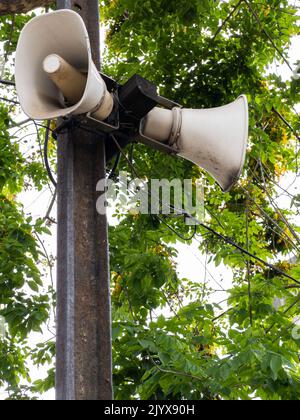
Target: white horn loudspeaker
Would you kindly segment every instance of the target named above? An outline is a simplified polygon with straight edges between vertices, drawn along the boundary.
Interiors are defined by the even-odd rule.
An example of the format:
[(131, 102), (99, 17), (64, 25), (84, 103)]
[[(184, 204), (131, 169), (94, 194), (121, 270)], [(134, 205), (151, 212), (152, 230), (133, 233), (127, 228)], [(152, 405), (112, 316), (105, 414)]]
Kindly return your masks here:
[[(89, 114), (98, 121), (103, 121), (111, 115), (114, 105), (114, 100), (92, 60), (89, 36), (83, 20), (77, 13), (69, 10), (62, 10), (33, 18), (22, 30), (18, 44), (16, 55), (16, 86), (21, 105), (25, 113), (31, 118), (37, 120), (53, 119), (73, 115)], [(167, 151), (175, 153), (203, 168), (213, 177), (225, 192), (229, 191), (240, 177), (244, 165), (248, 135), (248, 105), (246, 96), (241, 96), (231, 104), (219, 108), (205, 109), (182, 109), (174, 104), (173, 109), (155, 108), (142, 120), (140, 130), (141, 140), (154, 147), (158, 145)]]
[(15, 69), (16, 86), (21, 105), (25, 113), (31, 118), (37, 120), (53, 119), (70, 115), (86, 114), (92, 112), (93, 118), (103, 121), (111, 114), (113, 107), (113, 98), (108, 91), (105, 83), (92, 60), (90, 42), (87, 30), (83, 20), (76, 12), (69, 10), (62, 10), (36, 17), (27, 23), (21, 33), (17, 47)]
[(149, 113), (142, 123), (141, 128), (141, 133), (145, 138), (166, 144), (176, 150), (178, 155), (206, 170), (217, 182), (225, 193), (229, 191), (240, 177), (244, 165), (248, 138), (248, 104), (246, 96), (242, 95), (237, 100), (230, 104), (219, 108), (203, 109), (183, 109), (176, 107), (171, 110), (156, 107)]

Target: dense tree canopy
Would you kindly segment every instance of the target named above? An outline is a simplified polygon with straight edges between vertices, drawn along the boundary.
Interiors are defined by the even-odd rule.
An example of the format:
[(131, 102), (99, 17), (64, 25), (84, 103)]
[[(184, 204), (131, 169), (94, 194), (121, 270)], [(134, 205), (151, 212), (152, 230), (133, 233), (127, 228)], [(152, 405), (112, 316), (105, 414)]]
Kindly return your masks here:
[(36, 8), (49, 6), (54, 3), (53, 0), (2, 0), (0, 6), (0, 15), (5, 15), (17, 13), (25, 13), (31, 11), (31, 10)]
[[(214, 297), (215, 285), (208, 282), (206, 270), (200, 272), (197, 282), (180, 278), (176, 264), (177, 244), (192, 233), (181, 218), (162, 219), (156, 216), (128, 214), (110, 229), (110, 240), (113, 318), (114, 382), (116, 399), (250, 399), (254, 398), (291, 400), (300, 398), (299, 341), (293, 333), (299, 309), (300, 266), (298, 260), (300, 243), (299, 228), (295, 222), (300, 198), (280, 189), (280, 179), (287, 174), (299, 175), (299, 117), (295, 109), (300, 100), (300, 80), (284, 80), (275, 72), (274, 62), (295, 69), (295, 63), (289, 63), (287, 54), (292, 38), (299, 33), (297, 7), (286, 0), (239, 1), (193, 0), (106, 0), (101, 2), (102, 19), (108, 27), (104, 71), (122, 83), (136, 72), (155, 82), (163, 95), (189, 108), (221, 106), (245, 92), (250, 104), (250, 137), (246, 165), (242, 178), (231, 193), (223, 194), (208, 175), (184, 160), (178, 160), (140, 145), (126, 149), (137, 172), (147, 179), (201, 179), (205, 186), (206, 224), (214, 230), (207, 231), (199, 226), (194, 240), (207, 260), (217, 265), (224, 264), (232, 270), (232, 287), (224, 293), (227, 303), (220, 306)], [(27, 217), (19, 203), (18, 193), (27, 188), (43, 189), (48, 181), (39, 152), (43, 129), (38, 127), (37, 148), (30, 157), (22, 155), (23, 130), (12, 136), (11, 132), (17, 105), (0, 100), (0, 303), (8, 334), (0, 339), (0, 385), (6, 388), (11, 398), (34, 398), (54, 386), (52, 368), (46, 380), (30, 383), (29, 359), (37, 365), (51, 366), (55, 349), (52, 340), (30, 349), (28, 339), (31, 332), (44, 329), (55, 301), (53, 289), (45, 290), (46, 279), (41, 267), (51, 262), (39, 236), (48, 233), (49, 219), (33, 220)], [(0, 17), (0, 38), (4, 45), (6, 63), (13, 57), (20, 29), (31, 16), (25, 15)], [(261, 259), (272, 263), (273, 269), (254, 258), (248, 257), (213, 233), (214, 231), (229, 238)], [(291, 208), (279, 208), (277, 198), (281, 192), (287, 195)], [(13, 89), (4, 85), (1, 96), (15, 101)], [(122, 158), (118, 169), (132, 171), (127, 159)], [(7, 64), (6, 81), (14, 70)], [(122, 215), (121, 200), (116, 211)], [(55, 157), (54, 143), (51, 156)]]

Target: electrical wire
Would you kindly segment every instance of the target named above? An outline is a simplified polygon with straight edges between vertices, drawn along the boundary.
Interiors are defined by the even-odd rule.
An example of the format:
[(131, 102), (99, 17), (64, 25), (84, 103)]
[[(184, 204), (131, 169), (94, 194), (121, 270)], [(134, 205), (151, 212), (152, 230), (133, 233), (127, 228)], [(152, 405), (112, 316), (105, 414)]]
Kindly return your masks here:
[(241, 187), (247, 196), (247, 197), (257, 208), (260, 212), (260, 215), (263, 217), (275, 226), (278, 230), (278, 231), (270, 227), (270, 231), (271, 230), (277, 235), (283, 235), (285, 241), (286, 241), (294, 248), (297, 253), (300, 253), (300, 248), (298, 248), (298, 245), (294, 243), (287, 233), (281, 228), (277, 222), (270, 217), (258, 203), (253, 199), (249, 193), (245, 188)]
[(210, 227), (199, 221), (199, 225), (220, 239), (224, 242), (232, 246), (238, 250), (245, 255), (255, 260), (265, 266), (276, 272), (282, 276), (300, 285), (300, 281), (296, 280), (296, 279), (280, 269), (274, 265), (269, 263), (268, 262), (253, 254), (245, 249), (230, 238), (221, 234)]
[[(48, 175), (49, 177), (49, 172), (47, 168), (46, 169), (45, 158), (44, 147), (43, 147), (38, 128), (40, 125), (35, 122), (37, 121), (33, 120), (32, 119), (34, 126), (35, 124), (37, 138), (38, 140), (40, 154), (43, 164)], [(54, 193), (52, 189), (52, 183), (50, 179), (48, 180), (47, 181), (49, 190), (51, 191), (52, 195), (54, 195)], [(47, 129), (47, 125), (45, 128), (44, 126), (42, 127)], [(47, 157), (48, 155), (48, 149), (47, 151)], [(50, 124), (50, 120), (49, 122), (48, 126)], [(49, 129), (48, 131), (50, 131), (50, 126)], [(50, 172), (52, 175), (51, 169)], [(46, 135), (47, 137), (47, 132)], [(48, 140), (49, 142), (49, 137)], [(45, 140), (47, 140), (46, 138)], [(49, 136), (49, 133), (48, 134)], [(50, 165), (49, 166), (50, 168)]]
[[(290, 280), (299, 285), (300, 285), (300, 281), (291, 276), (274, 265), (264, 260), (250, 252), (238, 244), (232, 239), (216, 231), (202, 222), (198, 220), (193, 216), (185, 212), (181, 212), (181, 216), (194, 220), (195, 224), (195, 232), (192, 237), (186, 238), (184, 237), (172, 227), (166, 223), (163, 219), (159, 218), (161, 222), (165, 224), (169, 229), (183, 240), (188, 241), (195, 239), (201, 244), (201, 242), (196, 238), (197, 232), (197, 225), (203, 228), (217, 237), (227, 244), (232, 246), (238, 250), (244, 255), (246, 255), (272, 270), (278, 274)], [(170, 207), (170, 211), (175, 209)]]
[(117, 170), (120, 162), (121, 154), (122, 153), (118, 153), (118, 154), (115, 160), (114, 165), (108, 177), (108, 179), (115, 179), (116, 173)]
[(52, 130), (49, 124), (45, 125), (40, 124), (35, 121), (36, 120), (31, 120), (35, 125), (35, 126), (46, 129), (47, 130), (53, 133), (56, 131), (54, 130)]
[(15, 86), (15, 83), (14, 82), (1, 79), (0, 80), (0, 84), (2, 84), (8, 86)]
[[(196, 226), (196, 232), (193, 236), (193, 238), (188, 238), (189, 241), (193, 239), (197, 233), (197, 225), (203, 228), (224, 242), (240, 251), (242, 254), (247, 256), (253, 259), (272, 270), (278, 274), (300, 285), (300, 281), (299, 281), (274, 265), (266, 261), (250, 252), (238, 244), (232, 239), (216, 231), (202, 222), (198, 220), (193, 216), (186, 212), (170, 207), (170, 210), (178, 210), (180, 215), (194, 221)], [(114, 135), (111, 136), (120, 152), (125, 158), (129, 163), (133, 171), (139, 179), (139, 176), (132, 162), (128, 159)], [(165, 224), (173, 231), (171, 232), (178, 234), (172, 227), (165, 223), (162, 219), (161, 221)], [(181, 239), (186, 240), (181, 237), (180, 234)]]
[[(263, 185), (260, 181), (250, 169), (250, 170), (253, 174), (254, 179), (257, 181), (262, 189), (267, 195), (273, 208), (278, 214), (279, 215), (281, 220), (289, 230), (290, 232), (296, 240), (299, 246), (300, 244), (300, 240), (297, 234), (293, 228), (283, 215), (281, 211), (270, 194), (265, 185)], [(298, 250), (298, 246), (292, 242), (290, 237), (279, 227), (279, 225), (264, 212), (265, 216), (266, 216), (271, 220), (273, 224), (277, 226), (282, 232), (294, 245)], [(249, 197), (260, 210), (263, 211), (255, 202), (251, 197), (250, 195)], [(264, 170), (261, 164), (260, 165), (262, 173), (262, 177), (264, 178)], [(242, 188), (248, 195), (248, 192), (242, 187)]]
[(4, 97), (0, 97), (0, 101), (2, 101), (15, 105), (20, 105), (20, 103), (16, 101), (5, 98)]
[(205, 264), (202, 262), (198, 255), (193, 252), (191, 252), (193, 255), (198, 261), (201, 264), (205, 271), (205, 273), (209, 275), (213, 282), (217, 283), (215, 284), (221, 289), (219, 290), (215, 290), (215, 292), (222, 292), (228, 293), (228, 290), (224, 289), (224, 288), (220, 282), (218, 282), (208, 269), (207, 266), (207, 260)]
[[(285, 225), (289, 230), (296, 240), (299, 245), (300, 245), (298, 236), (294, 230), (282, 214), (280, 210), (276, 204), (268, 191), (266, 186), (265, 175), (267, 175), (260, 160), (257, 160), (257, 167), (259, 164), (261, 171), (262, 177), (264, 181), (264, 186), (255, 174), (255, 170), (253, 171), (250, 167), (249, 170), (252, 174), (252, 178), (255, 179), (261, 188), (267, 195), (274, 210), (278, 212), (280, 219)], [(248, 199), (250, 199), (253, 204), (258, 208), (262, 216), (272, 223), (273, 225), (277, 227), (279, 231), (299, 253), (300, 251), (297, 244), (293, 242), (289, 235), (282, 229), (276, 221), (271, 218), (251, 196), (245, 188), (241, 186), (242, 190), (247, 194)], [(271, 229), (273, 231), (277, 234), (279, 233)]]
[(160, 221), (165, 225), (167, 226), (169, 230), (170, 230), (174, 233), (182, 240), (186, 242), (188, 242), (192, 241), (195, 237), (197, 233), (197, 226), (195, 223), (194, 230), (193, 234), (189, 237), (185, 237), (182, 235), (171, 226), (161, 217), (157, 216)]
[(281, 210), (278, 206), (274, 200), (266, 187), (266, 183), (264, 177), (264, 171), (262, 165), (260, 165), (262, 177), (264, 181), (264, 185), (262, 185), (264, 191), (267, 195), (269, 199), (272, 206), (277, 213), (285, 224), (289, 230), (290, 232), (296, 240), (299, 245), (300, 245), (300, 239), (297, 234), (295, 230), (288, 221), (283, 214)]
[[(163, 218), (159, 217), (160, 221), (164, 224), (181, 239), (185, 241), (191, 241), (197, 233), (197, 226), (201, 226), (209, 232), (228, 244), (234, 247), (247, 256), (254, 259), (264, 265), (275, 271), (279, 274), (299, 284), (300, 282), (295, 279), (275, 266), (263, 260), (259, 257), (253, 254), (236, 243), (230, 238), (216, 231), (210, 227), (199, 221), (189, 214), (183, 212), (182, 215), (191, 219), (194, 219), (196, 223), (193, 235), (187, 238), (182, 235), (166, 222)], [(49, 120), (47, 127), (36, 124), (46, 129), (44, 148), (44, 159), (46, 168), (49, 178), (55, 187), (57, 187), (57, 183), (53, 176), (49, 162), (48, 153), (50, 126), (50, 122)], [(276, 50), (292, 72), (293, 71), (292, 67), (279, 49), (263, 26), (259, 17), (248, 0), (244, 0), (259, 25)], [(117, 145), (120, 151), (117, 157), (112, 171), (109, 176), (110, 180), (114, 176), (120, 160), (122, 149), (114, 136), (111, 136)], [(299, 136), (291, 126), (285, 119), (285, 118), (274, 109), (274, 111), (278, 116), (290, 129), (295, 135), (298, 140), (300, 140)], [(15, 86), (15, 83), (10, 81), (0, 79), (1, 84), (9, 86)], [(19, 102), (0, 97), (0, 100), (6, 101), (15, 105), (19, 105)], [(128, 160), (131, 166), (134, 170), (136, 172), (133, 164)]]
[(112, 133), (110, 136), (114, 142), (116, 146), (119, 151), (120, 155), (122, 155), (125, 159), (129, 165), (132, 170), (134, 174), (137, 178), (141, 178), (135, 168), (132, 161), (127, 157), (119, 143), (116, 138)]
[(245, 0), (239, 0), (239, 1), (235, 6), (234, 4), (233, 9), (223, 22), (214, 35), (211, 41), (212, 42), (214, 42), (217, 37), (222, 31), (225, 27), (226, 25), (234, 15), (237, 10), (238, 12), (239, 7), (241, 6), (244, 1)]
[(264, 170), (265, 175), (268, 180), (272, 183), (273, 183), (275, 187), (279, 188), (282, 192), (283, 193), (276, 197), (279, 198), (285, 195), (292, 199), (294, 199), (294, 195), (289, 192), (288, 189), (290, 189), (292, 185), (285, 189), (277, 182)]
[(281, 50), (278, 48), (273, 39), (264, 27), (262, 22), (259, 16), (253, 7), (250, 0), (244, 0), (244, 2), (255, 19), (257, 23), (271, 43), (273, 47), (277, 52), (291, 71), (294, 74), (294, 70)]
[[(21, 130), (25, 128), (25, 127), (29, 125), (28, 124), (32, 123), (32, 122), (31, 118), (28, 118), (18, 123), (15, 122), (7, 128), (10, 130), (10, 129), (14, 129), (16, 128)], [(19, 131), (17, 130), (14, 134), (15, 134)]]
[[(274, 265), (268, 262), (248, 251), (244, 248), (238, 244), (232, 239), (216, 231), (202, 222), (198, 220), (193, 216), (184, 211), (179, 210), (172, 206), (170, 206), (170, 210), (177, 210), (182, 217), (185, 217), (195, 221), (196, 227), (196, 231), (193, 235), (193, 237), (185, 238), (178, 232), (172, 227), (168, 224), (162, 219), (160, 219), (169, 229), (183, 240), (191, 241), (192, 239), (196, 237), (197, 231), (197, 225), (203, 228), (227, 244), (232, 246), (238, 250), (244, 255), (246, 255), (272, 270), (278, 274), (300, 285), (300, 281), (291, 276)], [(110, 136), (116, 145), (120, 153), (126, 160), (130, 166), (133, 172), (137, 178), (141, 178), (138, 173), (134, 165), (126, 155), (123, 150), (116, 138), (112, 133)]]

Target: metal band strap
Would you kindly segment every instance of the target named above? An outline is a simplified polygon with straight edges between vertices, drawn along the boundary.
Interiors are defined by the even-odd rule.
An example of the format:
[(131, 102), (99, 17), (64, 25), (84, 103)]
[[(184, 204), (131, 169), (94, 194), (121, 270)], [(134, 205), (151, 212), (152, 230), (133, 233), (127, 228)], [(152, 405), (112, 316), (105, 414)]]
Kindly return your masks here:
[(175, 146), (179, 148), (179, 146), (178, 141), (181, 133), (182, 123), (182, 109), (177, 107), (176, 107), (172, 109), (173, 117), (173, 122), (171, 134), (169, 141), (169, 145), (171, 146)]

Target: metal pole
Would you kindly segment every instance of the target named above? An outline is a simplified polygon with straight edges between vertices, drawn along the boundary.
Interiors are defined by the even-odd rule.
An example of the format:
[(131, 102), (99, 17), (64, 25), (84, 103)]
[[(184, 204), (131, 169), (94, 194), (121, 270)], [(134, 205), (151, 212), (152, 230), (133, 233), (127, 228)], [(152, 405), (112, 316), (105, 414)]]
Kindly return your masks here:
[[(105, 139), (86, 132), (80, 129), (72, 129), (58, 137), (58, 248), (57, 299), (57, 333), (56, 396), (57, 400), (113, 400), (112, 381), (111, 330), (111, 319), (107, 217), (98, 214), (96, 210), (96, 183), (106, 176), (105, 147)], [(89, 32), (94, 61), (100, 70), (99, 0), (57, 0), (57, 7), (76, 10), (83, 17)]]

